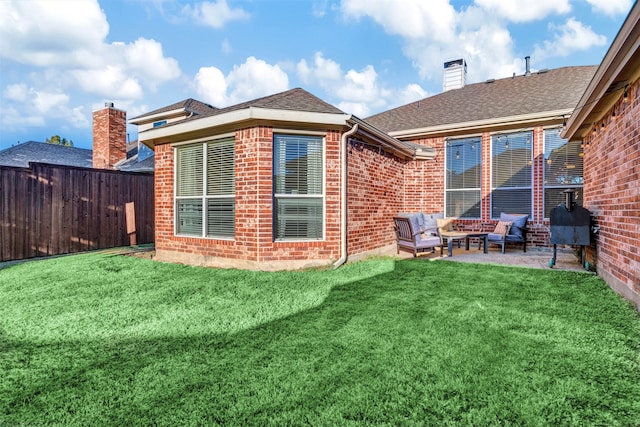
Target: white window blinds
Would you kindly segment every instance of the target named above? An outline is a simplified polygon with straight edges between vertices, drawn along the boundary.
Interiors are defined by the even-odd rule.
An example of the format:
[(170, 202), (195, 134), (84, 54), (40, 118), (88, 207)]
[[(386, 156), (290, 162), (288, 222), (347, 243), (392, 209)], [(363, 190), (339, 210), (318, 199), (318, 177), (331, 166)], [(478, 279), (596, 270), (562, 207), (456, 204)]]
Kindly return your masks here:
[(275, 203), (274, 212), (274, 235), (276, 239), (323, 239), (324, 201), (324, 192), (323, 138), (314, 136), (274, 135), (274, 199)]
[(233, 237), (235, 232), (235, 144), (233, 139), (226, 139), (191, 145), (177, 148), (176, 161), (176, 233), (182, 235), (228, 238)]
[(492, 218), (499, 218), (501, 212), (516, 214), (532, 214), (532, 131), (495, 135), (492, 138), (492, 177), (491, 214)]
[(553, 208), (565, 201), (564, 191), (570, 188), (576, 190), (574, 199), (578, 205), (582, 205), (583, 171), (583, 161), (581, 145), (580, 141), (576, 141), (570, 142), (560, 137), (559, 133), (560, 129), (549, 129), (544, 132), (544, 214), (545, 218), (549, 218), (550, 212)]

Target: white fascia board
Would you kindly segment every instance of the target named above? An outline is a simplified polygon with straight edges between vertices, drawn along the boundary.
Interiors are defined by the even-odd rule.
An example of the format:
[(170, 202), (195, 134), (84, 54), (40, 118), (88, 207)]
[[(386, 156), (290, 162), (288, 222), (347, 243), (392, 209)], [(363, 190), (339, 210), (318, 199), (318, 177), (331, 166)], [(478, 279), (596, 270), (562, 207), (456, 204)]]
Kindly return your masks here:
[(183, 115), (187, 112), (183, 107), (179, 109), (171, 110), (158, 113), (151, 115), (144, 116), (139, 118), (134, 118), (128, 121), (131, 124), (137, 124), (135, 125), (156, 121), (159, 119), (166, 119), (172, 117)]
[(585, 131), (580, 130), (588, 116), (594, 111), (602, 111), (603, 116), (618, 99), (610, 100), (604, 108), (599, 101), (605, 97), (606, 92), (627, 66), (633, 57), (640, 49), (640, 37), (638, 36), (640, 23), (640, 7), (636, 3), (631, 10), (590, 82), (577, 105), (581, 107), (568, 121), (566, 129), (563, 133), (563, 137), (570, 140), (582, 139), (585, 135)]
[(407, 138), (422, 137), (431, 135), (444, 134), (450, 131), (460, 132), (461, 131), (472, 131), (484, 128), (512, 125), (523, 125), (548, 120), (561, 120), (562, 116), (568, 116), (573, 112), (573, 108), (520, 115), (457, 123), (405, 130), (390, 132), (389, 135), (398, 138)]
[(325, 125), (335, 125), (344, 126), (350, 116), (345, 114), (325, 113), (321, 113), (289, 110), (269, 109), (251, 107), (220, 114), (201, 118), (165, 127), (160, 127), (147, 130), (139, 135), (139, 140), (146, 140), (166, 137), (179, 134), (193, 132), (249, 120), (257, 120), (301, 123)]

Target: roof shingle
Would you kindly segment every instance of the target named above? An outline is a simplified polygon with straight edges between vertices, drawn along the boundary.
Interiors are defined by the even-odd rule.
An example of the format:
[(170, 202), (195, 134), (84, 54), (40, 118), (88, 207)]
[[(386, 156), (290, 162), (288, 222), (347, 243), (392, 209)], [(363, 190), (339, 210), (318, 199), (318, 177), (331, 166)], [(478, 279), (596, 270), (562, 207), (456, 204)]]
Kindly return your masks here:
[(43, 163), (92, 168), (92, 150), (66, 146), (49, 144), (33, 141), (29, 141), (0, 151), (0, 165), (6, 166), (23, 167), (28, 167), (30, 162)]
[(382, 130), (390, 132), (492, 119), (574, 108), (595, 72), (598, 66), (576, 66), (536, 72), (528, 76), (518, 76), (467, 85), (463, 88), (452, 90), (378, 114), (368, 117), (365, 121)]

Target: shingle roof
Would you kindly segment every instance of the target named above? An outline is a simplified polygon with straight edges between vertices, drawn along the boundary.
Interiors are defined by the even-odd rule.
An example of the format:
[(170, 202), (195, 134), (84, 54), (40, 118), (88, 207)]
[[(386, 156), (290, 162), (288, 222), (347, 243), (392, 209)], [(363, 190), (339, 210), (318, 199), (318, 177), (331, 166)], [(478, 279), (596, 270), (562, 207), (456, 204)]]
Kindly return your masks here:
[(29, 141), (0, 151), (0, 165), (7, 166), (24, 167), (28, 167), (29, 162), (33, 162), (85, 167), (92, 167), (92, 150), (43, 143), (41, 142)]
[(200, 119), (206, 117), (215, 116), (234, 111), (251, 108), (251, 107), (269, 109), (299, 111), (318, 113), (345, 114), (343, 111), (300, 88), (296, 88), (287, 91), (264, 97), (234, 105), (225, 108), (212, 110), (207, 112), (178, 121), (172, 122), (164, 125), (161, 127), (169, 127), (177, 124)]
[(574, 108), (595, 73), (597, 66), (576, 66), (536, 72), (528, 76), (519, 76), (467, 85), (460, 89), (452, 90), (366, 118), (365, 121), (386, 132), (391, 132), (498, 118)]
[(131, 120), (135, 120), (146, 117), (170, 111), (182, 109), (189, 112), (194, 112), (198, 114), (202, 114), (217, 110), (218, 108), (200, 101), (196, 100), (192, 98), (189, 98), (175, 103), (132, 118)]

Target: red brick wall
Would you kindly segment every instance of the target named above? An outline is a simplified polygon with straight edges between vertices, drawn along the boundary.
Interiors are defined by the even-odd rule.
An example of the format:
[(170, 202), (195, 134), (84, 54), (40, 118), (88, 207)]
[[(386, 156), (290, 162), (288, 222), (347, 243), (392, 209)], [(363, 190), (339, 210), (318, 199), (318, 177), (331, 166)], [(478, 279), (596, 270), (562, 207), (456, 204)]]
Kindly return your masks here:
[[(236, 219), (235, 238), (231, 240), (174, 236), (174, 150), (169, 144), (156, 147), (156, 247), (160, 259), (183, 261), (189, 263), (221, 265), (221, 259), (244, 261), (249, 268), (281, 262), (284, 267), (289, 261), (330, 261), (340, 257), (340, 144), (341, 132), (328, 131), (326, 137), (326, 231), (324, 241), (284, 242), (274, 242), (272, 229), (273, 205), (272, 185), (273, 167), (272, 161), (273, 131), (271, 127), (257, 126), (236, 131), (235, 135), (236, 143)], [(244, 266), (237, 262), (228, 262), (228, 266)]]
[[(427, 213), (444, 212), (445, 172), (445, 141), (443, 137), (411, 140), (412, 142), (429, 146), (435, 148), (438, 153), (434, 161), (410, 162), (406, 167), (404, 211), (413, 212), (423, 211)], [(544, 213), (544, 184), (543, 180), (544, 166), (544, 127), (538, 126), (533, 129), (534, 180), (533, 185), (533, 219), (528, 222), (528, 246), (540, 246), (545, 247), (549, 245), (549, 221), (543, 219)], [(464, 230), (480, 230), (482, 222), (496, 224), (497, 220), (491, 220), (491, 132), (482, 132), (482, 160), (481, 195), (481, 219), (458, 220), (459, 224)]]
[[(584, 167), (585, 173), (584, 206), (591, 211), (596, 224), (600, 228), (595, 237), (595, 244), (588, 252), (588, 259), (596, 265), (598, 273), (614, 288), (634, 301), (640, 309), (640, 100), (640, 81), (636, 81), (627, 89), (628, 99), (625, 103), (620, 92), (620, 99), (604, 117), (605, 129), (601, 127), (602, 121), (596, 123), (597, 132), (588, 136), (584, 141)], [(615, 109), (616, 117), (612, 121), (612, 113)]]
[(126, 112), (112, 107), (106, 107), (93, 113), (93, 167), (101, 169), (113, 169), (113, 165), (126, 158)]
[(395, 243), (395, 235), (392, 218), (404, 209), (403, 200), (406, 194), (404, 187), (404, 161), (391, 153), (382, 150), (375, 146), (366, 144), (350, 144), (348, 150), (348, 249), (349, 255), (354, 255)]

